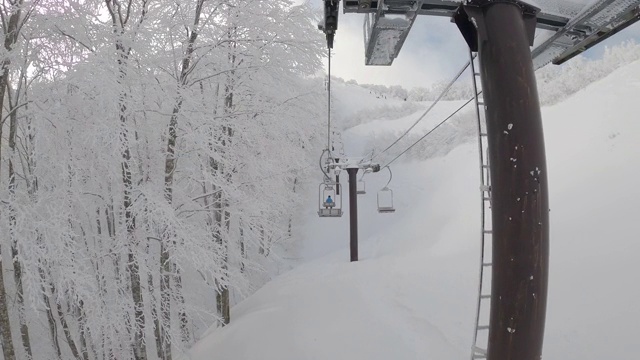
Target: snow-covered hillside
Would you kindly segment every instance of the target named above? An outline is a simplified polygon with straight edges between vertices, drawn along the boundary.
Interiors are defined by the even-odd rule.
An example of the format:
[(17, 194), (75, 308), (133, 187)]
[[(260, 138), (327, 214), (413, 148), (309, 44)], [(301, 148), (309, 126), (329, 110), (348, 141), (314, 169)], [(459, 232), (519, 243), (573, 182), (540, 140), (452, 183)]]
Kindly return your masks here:
[[(317, 187), (310, 185), (307, 213), (300, 214), (301, 265), (272, 281), (232, 310), (232, 324), (206, 334), (190, 353), (191, 359), (259, 360), (348, 359), (354, 360), (423, 359), (450, 360), (469, 358), (477, 289), (480, 233), (477, 146), (474, 142), (464, 142), (445, 155), (427, 160), (398, 162), (393, 167), (394, 177), (390, 186), (394, 190), (396, 214), (378, 214), (375, 209), (375, 193), (388, 181), (385, 172), (366, 176), (368, 194), (359, 197), (360, 262), (348, 263), (348, 216), (338, 219), (316, 218)], [(620, 69), (558, 104), (543, 109), (549, 171), (551, 230), (550, 282), (544, 358), (557, 360), (636, 359), (640, 329), (640, 239), (638, 222), (640, 218), (640, 130), (638, 94), (640, 90), (640, 61)], [(347, 155), (360, 155), (373, 136), (385, 133), (400, 134), (429, 106), (425, 103), (394, 118), (392, 108), (407, 106), (403, 101), (382, 99), (355, 85), (337, 85), (336, 117), (344, 119), (358, 117), (357, 126), (347, 129), (342, 135)], [(415, 131), (421, 135), (460, 103), (443, 103)], [(364, 122), (358, 112), (366, 109), (376, 119)]]

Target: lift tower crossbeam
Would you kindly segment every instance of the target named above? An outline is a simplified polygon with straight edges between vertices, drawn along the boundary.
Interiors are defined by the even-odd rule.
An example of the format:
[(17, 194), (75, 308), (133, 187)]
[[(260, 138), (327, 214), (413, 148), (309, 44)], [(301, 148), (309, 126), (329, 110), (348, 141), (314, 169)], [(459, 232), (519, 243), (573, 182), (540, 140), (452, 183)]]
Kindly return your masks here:
[[(572, 18), (548, 12), (543, 9), (536, 14), (536, 28), (553, 31), (553, 35), (543, 41), (532, 50), (535, 69), (550, 63), (559, 64), (586, 50), (634, 23), (640, 20), (640, 0), (598, 0), (584, 9), (577, 5), (573, 12), (579, 14)], [(461, 4), (474, 1), (452, 0), (344, 0), (343, 13), (360, 13), (367, 14), (364, 25), (365, 45), (365, 60), (367, 65), (391, 65), (400, 52), (406, 38), (412, 27), (417, 15), (424, 15), (452, 17)], [(568, 2), (565, 7), (571, 6)]]

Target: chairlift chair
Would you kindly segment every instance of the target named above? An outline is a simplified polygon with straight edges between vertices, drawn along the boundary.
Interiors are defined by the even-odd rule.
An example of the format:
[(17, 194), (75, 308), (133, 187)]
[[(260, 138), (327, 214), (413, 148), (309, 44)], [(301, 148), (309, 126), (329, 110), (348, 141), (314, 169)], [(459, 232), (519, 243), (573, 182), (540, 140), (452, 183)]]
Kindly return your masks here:
[[(319, 206), (318, 215), (321, 217), (341, 217), (343, 213), (342, 208), (342, 197), (338, 194), (340, 194), (341, 185), (336, 182), (325, 182), (320, 184), (319, 189)], [(330, 196), (332, 201), (327, 201)]]
[(393, 205), (393, 191), (387, 187), (385, 187), (379, 191), (377, 195), (377, 199), (378, 211), (380, 213), (392, 213), (396, 211)]
[(377, 197), (378, 213), (392, 213), (396, 211), (393, 205), (393, 192), (388, 186), (391, 181), (393, 176), (390, 168), (387, 165), (386, 167), (389, 171), (390, 177), (386, 185), (378, 192)]
[(361, 179), (357, 181), (357, 189), (356, 193), (359, 194), (366, 194), (365, 184), (364, 180)]

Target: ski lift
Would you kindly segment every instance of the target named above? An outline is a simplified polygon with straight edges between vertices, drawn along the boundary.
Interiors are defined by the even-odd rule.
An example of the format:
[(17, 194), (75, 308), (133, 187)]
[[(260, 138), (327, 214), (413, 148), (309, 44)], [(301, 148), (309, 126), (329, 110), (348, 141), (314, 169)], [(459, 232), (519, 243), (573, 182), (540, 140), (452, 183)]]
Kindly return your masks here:
[(339, 195), (341, 186), (338, 182), (325, 182), (320, 184), (319, 191), (319, 206), (318, 215), (321, 217), (341, 217), (343, 213), (342, 208), (342, 197)]
[(377, 195), (378, 213), (391, 213), (395, 212), (395, 208), (393, 206), (393, 191), (387, 187), (385, 187), (379, 191)]
[(357, 194), (366, 194), (366, 190), (365, 183), (363, 179), (365, 174), (366, 174), (366, 171), (365, 171), (357, 182), (356, 191)]
[(365, 183), (363, 179), (361, 179), (357, 181), (357, 189), (356, 193), (359, 194), (366, 194), (365, 185)]
[(392, 177), (391, 169), (387, 167), (390, 173), (390, 178), (386, 185), (378, 192), (377, 197), (378, 213), (392, 213), (396, 211), (393, 205), (393, 192), (388, 186), (391, 181)]

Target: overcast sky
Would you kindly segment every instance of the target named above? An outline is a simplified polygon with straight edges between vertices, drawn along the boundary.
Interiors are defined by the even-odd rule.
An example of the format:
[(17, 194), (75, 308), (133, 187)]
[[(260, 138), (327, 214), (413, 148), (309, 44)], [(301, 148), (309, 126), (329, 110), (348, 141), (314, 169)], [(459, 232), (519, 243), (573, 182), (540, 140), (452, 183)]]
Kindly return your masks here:
[[(436, 82), (450, 80), (468, 60), (468, 48), (457, 28), (448, 18), (429, 16), (419, 16), (407, 38), (399, 55), (391, 66), (365, 66), (363, 33), (362, 29), (364, 18), (363, 14), (344, 14), (341, 7), (332, 58), (332, 75), (348, 80), (353, 78), (359, 83), (398, 85), (408, 88), (419, 86), (428, 87)], [(628, 39), (640, 40), (640, 24), (635, 24), (589, 51), (584, 55), (594, 58), (601, 57), (605, 45), (610, 46)], [(321, 9), (322, 0), (311, 0), (312, 4)], [(567, 1), (587, 1), (585, 0), (563, 0)]]

